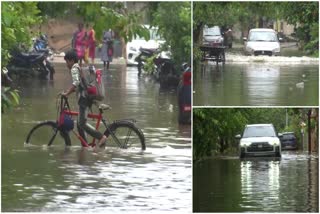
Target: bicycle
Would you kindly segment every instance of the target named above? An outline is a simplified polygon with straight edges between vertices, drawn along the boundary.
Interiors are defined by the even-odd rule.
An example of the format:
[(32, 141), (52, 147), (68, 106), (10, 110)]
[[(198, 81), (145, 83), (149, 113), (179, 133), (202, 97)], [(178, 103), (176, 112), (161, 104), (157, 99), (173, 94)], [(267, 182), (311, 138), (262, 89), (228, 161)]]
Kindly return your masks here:
[[(116, 120), (109, 124), (106, 119), (103, 118), (103, 112), (112, 108), (109, 105), (103, 104), (98, 105), (99, 112), (98, 114), (90, 113), (89, 112), (88, 117), (96, 120), (95, 130), (98, 130), (101, 123), (102, 122), (106, 128), (103, 134), (107, 136), (107, 144), (111, 144), (113, 141), (119, 148), (125, 149), (137, 146), (144, 150), (146, 149), (144, 133), (135, 125), (136, 121), (133, 119), (128, 119)], [(58, 116), (56, 121), (50, 120), (41, 122), (35, 125), (29, 132), (26, 139), (25, 144), (30, 145), (34, 145), (37, 143), (45, 141), (44, 138), (48, 137), (48, 141), (47, 146), (51, 146), (53, 143), (58, 133), (60, 133), (60, 135), (64, 140), (66, 146), (71, 146), (71, 141), (70, 136), (67, 131), (66, 132), (61, 124), (61, 114), (69, 115), (70, 117), (79, 115), (79, 112), (75, 111), (71, 111), (69, 103), (67, 97), (59, 95), (60, 97), (60, 101), (57, 107), (57, 114)], [(80, 136), (78, 126), (78, 133), (72, 129), (72, 131), (80, 141), (83, 147), (96, 147), (95, 140), (94, 138), (90, 144), (85, 139)]]

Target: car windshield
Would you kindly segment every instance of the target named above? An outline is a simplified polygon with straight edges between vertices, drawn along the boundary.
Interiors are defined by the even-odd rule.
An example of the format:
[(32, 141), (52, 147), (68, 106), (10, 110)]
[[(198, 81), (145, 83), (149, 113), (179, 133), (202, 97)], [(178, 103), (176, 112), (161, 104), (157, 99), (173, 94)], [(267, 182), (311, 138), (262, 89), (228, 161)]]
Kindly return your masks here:
[(283, 140), (291, 140), (295, 139), (295, 136), (292, 134), (283, 134), (283, 138), (282, 136)]
[(251, 31), (249, 35), (249, 39), (247, 40), (252, 41), (256, 41), (273, 42), (277, 42), (278, 40), (277, 41), (277, 36), (274, 32), (264, 31)]
[(203, 33), (204, 36), (221, 36), (221, 32), (219, 27), (213, 27), (211, 28), (204, 28)]
[(249, 126), (251, 127), (246, 127), (245, 132), (244, 130), (243, 138), (254, 137), (276, 137), (275, 131), (273, 127), (271, 126)]

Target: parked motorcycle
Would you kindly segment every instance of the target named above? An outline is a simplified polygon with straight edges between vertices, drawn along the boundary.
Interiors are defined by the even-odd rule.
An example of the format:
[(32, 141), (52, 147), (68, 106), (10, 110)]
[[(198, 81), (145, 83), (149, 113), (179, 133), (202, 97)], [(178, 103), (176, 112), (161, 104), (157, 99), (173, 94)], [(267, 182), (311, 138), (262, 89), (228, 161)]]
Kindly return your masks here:
[(140, 53), (135, 59), (135, 61), (139, 64), (137, 65), (138, 69), (138, 75), (140, 76), (142, 72), (142, 70), (144, 66), (147, 61), (147, 59), (153, 56), (157, 51), (157, 49), (150, 49), (140, 48), (139, 51), (140, 49)]
[(140, 48), (140, 53), (135, 59), (136, 62), (138, 62), (138, 75), (141, 75), (142, 69), (147, 61), (147, 59), (153, 56), (155, 56), (153, 60), (154, 66), (155, 66), (154, 71), (152, 74), (155, 78), (155, 80), (159, 82), (161, 88), (172, 87), (177, 87), (178, 84), (180, 80), (180, 75), (176, 71), (174, 65), (174, 63), (167, 52), (160, 51), (160, 49), (148, 49)]
[(38, 52), (40, 53), (34, 52), (24, 53), (16, 49), (11, 54), (12, 56), (7, 66), (8, 70), (8, 75), (11, 76), (18, 75), (27, 77), (28, 76), (33, 76), (37, 75), (42, 79), (46, 79), (49, 73), (51, 74), (49, 76), (52, 81), (53, 78), (53, 74), (56, 72), (51, 64), (47, 59), (47, 54), (43, 52)]
[(191, 122), (191, 112), (192, 108), (191, 103), (191, 92), (192, 94), (191, 84), (192, 80), (191, 79), (192, 75), (191, 74), (191, 69), (186, 62), (182, 66), (183, 72), (181, 80), (178, 87), (178, 103), (179, 109), (178, 120), (180, 124), (190, 124)]
[(43, 34), (38, 38), (33, 39), (34, 43), (33, 44), (33, 51), (36, 52), (41, 53), (45, 53), (47, 55), (48, 59), (49, 60), (53, 60), (53, 53), (52, 49), (48, 46), (48, 40), (46, 35), (44, 34)]
[(175, 68), (174, 63), (172, 60), (164, 60), (160, 67), (159, 79), (160, 87), (161, 88), (166, 88), (177, 87), (179, 83), (180, 79), (180, 75)]

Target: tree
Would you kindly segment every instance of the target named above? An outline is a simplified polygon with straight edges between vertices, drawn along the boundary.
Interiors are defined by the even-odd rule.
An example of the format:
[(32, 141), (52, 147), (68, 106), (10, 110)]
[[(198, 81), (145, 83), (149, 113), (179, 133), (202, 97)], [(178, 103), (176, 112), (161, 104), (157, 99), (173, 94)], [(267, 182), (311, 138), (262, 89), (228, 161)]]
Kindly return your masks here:
[(165, 47), (170, 50), (172, 54), (172, 58), (175, 62), (176, 65), (180, 65), (183, 62), (191, 63), (191, 2), (161, 2), (154, 5), (151, 12), (152, 20), (152, 25), (157, 26), (159, 30), (160, 35), (166, 40)]
[(307, 52), (313, 53), (318, 56), (319, 52), (318, 48), (319, 44), (319, 2), (281, 2), (281, 12), (284, 19), (289, 23), (295, 25), (298, 39), (302, 42), (302, 45)]
[[(1, 2), (1, 30), (2, 28), (1, 35), (1, 61), (2, 67), (6, 66), (10, 58), (10, 52), (16, 47), (20, 44), (30, 44), (32, 35), (31, 31), (31, 27), (35, 24), (41, 22), (41, 18), (39, 15), (39, 11), (35, 2)], [(2, 113), (7, 108), (8, 108), (19, 103), (19, 98), (18, 91), (9, 87), (2, 85), (1, 88)]]
[(17, 46), (22, 43), (26, 44), (30, 44), (32, 35), (31, 30), (32, 26), (41, 22), (41, 18), (39, 15), (40, 11), (38, 10), (36, 2), (2, 2), (1, 15), (1, 30), (2, 28), (1, 35), (1, 44), (2, 42), (1, 51), (1, 58), (2, 66), (6, 66), (10, 57), (10, 51)]

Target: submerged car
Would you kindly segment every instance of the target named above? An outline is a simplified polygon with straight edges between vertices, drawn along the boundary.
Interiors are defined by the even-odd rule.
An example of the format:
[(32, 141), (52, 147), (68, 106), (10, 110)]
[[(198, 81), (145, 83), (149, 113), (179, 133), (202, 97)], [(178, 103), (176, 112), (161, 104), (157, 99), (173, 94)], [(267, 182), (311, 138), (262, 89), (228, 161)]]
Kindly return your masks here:
[(282, 150), (296, 150), (298, 148), (296, 136), (295, 136), (294, 132), (284, 132), (283, 134), (282, 132), (281, 142)]
[(245, 129), (242, 136), (237, 134), (236, 138), (240, 139), (239, 149), (240, 155), (240, 159), (249, 156), (270, 156), (281, 157), (281, 145), (280, 140), (277, 135), (274, 126), (271, 124), (253, 124), (249, 125), (246, 125)]
[(249, 55), (270, 55), (268, 56), (276, 55), (274, 56), (280, 55), (280, 41), (283, 39), (278, 39), (278, 37), (277, 32), (272, 29), (262, 28), (255, 28), (257, 29), (252, 29), (249, 31), (248, 38), (244, 37), (243, 39), (245, 42), (245, 53)]
[(215, 26), (211, 27), (205, 26), (203, 29), (203, 45), (215, 47), (222, 46), (224, 45), (224, 38), (222, 34), (221, 30), (219, 26)]

